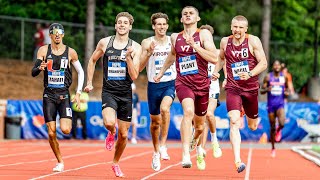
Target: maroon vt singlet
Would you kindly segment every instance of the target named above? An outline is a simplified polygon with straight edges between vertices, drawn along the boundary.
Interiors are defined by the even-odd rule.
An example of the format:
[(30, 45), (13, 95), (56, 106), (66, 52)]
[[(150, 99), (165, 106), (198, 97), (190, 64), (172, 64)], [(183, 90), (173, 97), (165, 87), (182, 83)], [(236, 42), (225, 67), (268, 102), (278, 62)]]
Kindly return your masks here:
[[(209, 91), (210, 80), (207, 78), (208, 72), (207, 73), (208, 62), (201, 57), (190, 45), (187, 45), (183, 36), (183, 31), (178, 34), (176, 41), (175, 47), (176, 55), (176, 67), (177, 71), (176, 86), (183, 84), (189, 87), (194, 91), (206, 92)], [(200, 39), (200, 30), (198, 29), (193, 35), (194, 40), (196, 44), (200, 44), (202, 46)]]
[(233, 35), (229, 36), (228, 42), (226, 47), (225, 54), (227, 74), (227, 80), (226, 89), (230, 89), (234, 88), (243, 90), (244, 91), (249, 91), (259, 89), (259, 87), (258, 76), (254, 76), (250, 78), (247, 80), (239, 80), (239, 76), (236, 74), (239, 72), (247, 72), (252, 70), (258, 63), (257, 59), (252, 54), (249, 49), (249, 44), (248, 40), (249, 34), (246, 34), (245, 39), (240, 46), (235, 46), (232, 41)]

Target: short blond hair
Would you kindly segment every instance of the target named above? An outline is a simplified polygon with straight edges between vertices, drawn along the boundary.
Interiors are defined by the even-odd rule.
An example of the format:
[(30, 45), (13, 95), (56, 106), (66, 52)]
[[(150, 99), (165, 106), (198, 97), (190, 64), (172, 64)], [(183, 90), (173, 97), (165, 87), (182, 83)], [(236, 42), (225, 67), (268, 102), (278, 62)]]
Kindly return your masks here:
[(197, 8), (193, 6), (185, 6), (181, 11), (181, 15), (184, 15), (182, 14), (184, 9), (189, 8), (193, 8), (197, 13), (199, 17), (199, 12)]
[(153, 25), (157, 24), (156, 23), (155, 20), (159, 18), (164, 18), (168, 24), (169, 19), (167, 15), (167, 14), (159, 12), (157, 13), (152, 14), (151, 18), (150, 18), (152, 26)]
[(245, 21), (248, 27), (248, 22), (247, 18), (241, 15), (238, 15), (236, 16), (232, 19), (231, 24), (234, 20), (239, 21)]
[(130, 13), (126, 12), (121, 12), (117, 14), (115, 21), (116, 24), (118, 20), (120, 17), (127, 17), (129, 20), (130, 25), (132, 25), (134, 21), (134, 19), (132, 15)]
[(207, 24), (205, 25), (200, 26), (200, 29), (205, 29), (209, 30), (211, 34), (214, 34), (214, 30), (213, 27)]

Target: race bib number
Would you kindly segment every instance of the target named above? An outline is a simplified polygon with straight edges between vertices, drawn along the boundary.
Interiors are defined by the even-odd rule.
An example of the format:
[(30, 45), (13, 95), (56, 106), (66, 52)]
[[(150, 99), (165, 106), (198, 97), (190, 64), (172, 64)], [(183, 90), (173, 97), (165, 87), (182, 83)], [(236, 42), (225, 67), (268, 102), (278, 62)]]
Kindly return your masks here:
[(247, 72), (251, 71), (249, 69), (248, 61), (240, 61), (242, 62), (238, 62), (231, 64), (232, 72), (234, 80), (240, 80), (240, 78), (238, 74), (240, 72)]
[(126, 62), (115, 62), (109, 61), (108, 64), (108, 80), (126, 80)]
[(68, 117), (72, 117), (72, 109), (70, 108), (66, 108), (66, 114)]
[[(155, 60), (155, 67), (156, 71), (155, 69), (155, 75), (158, 75), (165, 61), (166, 60)], [(164, 76), (169, 76), (173, 73), (172, 72), (171, 68), (168, 68), (166, 72), (165, 71)]]
[(249, 56), (249, 49), (247, 48), (242, 48), (241, 51), (241, 57), (244, 58), (248, 58)]
[(68, 59), (61, 59), (60, 69), (66, 69), (68, 66)]
[[(200, 41), (196, 41), (195, 44), (198, 46), (200, 46)], [(196, 51), (193, 47), (193, 51), (195, 54)]]
[(271, 91), (271, 95), (278, 96), (282, 95), (283, 90), (282, 87), (283, 86), (274, 85), (276, 86), (272, 86)]
[(191, 56), (180, 57), (179, 59), (179, 63), (180, 73), (182, 76), (187, 75), (194, 74), (198, 74), (198, 68), (197, 64), (196, 57), (195, 55), (189, 55)]
[(64, 71), (48, 71), (48, 87), (55, 88), (60, 88), (64, 87), (65, 73)]
[(211, 63), (208, 63), (208, 77), (211, 78), (215, 68), (215, 65)]
[(123, 50), (121, 51), (120, 60), (125, 61), (126, 61), (126, 54), (127, 50)]

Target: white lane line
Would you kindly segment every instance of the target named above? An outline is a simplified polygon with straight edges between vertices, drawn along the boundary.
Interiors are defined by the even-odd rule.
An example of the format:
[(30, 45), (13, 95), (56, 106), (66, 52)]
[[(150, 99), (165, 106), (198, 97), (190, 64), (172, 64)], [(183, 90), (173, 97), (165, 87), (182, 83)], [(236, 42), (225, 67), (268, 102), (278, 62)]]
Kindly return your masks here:
[[(56, 161), (56, 158), (51, 159), (41, 160), (35, 161), (19, 162), (11, 164), (0, 164), (0, 167), (12, 166), (26, 164), (30, 164), (39, 163), (52, 161)], [(99, 150), (97, 151), (89, 152), (77, 154), (75, 154), (67, 156), (63, 156), (63, 159), (65, 159), (81, 156), (92, 154), (103, 152), (105, 152), (105, 150)]]
[[(12, 154), (2, 155), (0, 157), (1, 158), (16, 156), (23, 155), (36, 154), (46, 152), (52, 152), (52, 150), (42, 150), (34, 151), (30, 150), (33, 152), (25, 152)], [(71, 150), (75, 148), (72, 147), (70, 148), (64, 148), (64, 150)]]
[[(35, 180), (40, 179), (51, 176), (64, 173), (66, 172), (75, 171), (89, 167), (105, 164), (109, 163), (109, 164), (113, 162), (111, 161), (107, 162), (101, 162), (87, 165), (78, 167), (79, 168), (76, 168), (65, 170), (62, 172), (58, 172), (45, 175), (29, 179), (31, 180)], [(133, 158), (145, 155), (146, 154), (152, 153), (154, 151), (149, 151), (145, 152), (129, 156), (125, 157), (124, 158), (120, 160), (120, 162)]]
[(244, 180), (249, 180), (250, 172), (251, 163), (252, 155), (253, 150), (252, 147), (250, 147), (248, 155), (247, 164), (247, 166)]
[(320, 166), (320, 159), (309, 154), (303, 151), (303, 149), (311, 149), (311, 147), (294, 147), (290, 148), (293, 149), (291, 150), (299, 154), (305, 158), (313, 162), (319, 166)]

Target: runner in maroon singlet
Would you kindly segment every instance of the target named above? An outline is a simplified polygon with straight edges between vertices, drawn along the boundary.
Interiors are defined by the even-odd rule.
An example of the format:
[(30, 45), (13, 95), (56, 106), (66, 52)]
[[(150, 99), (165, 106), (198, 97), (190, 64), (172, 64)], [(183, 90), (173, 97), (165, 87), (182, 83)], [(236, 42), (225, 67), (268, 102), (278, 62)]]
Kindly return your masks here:
[[(208, 62), (216, 63), (216, 59), (218, 54), (215, 46), (213, 40), (211, 33), (205, 29), (201, 30), (197, 29), (197, 23), (200, 19), (198, 10), (192, 6), (187, 6), (182, 9), (181, 15), (182, 13), (181, 21), (184, 26), (184, 30), (179, 33), (173, 33), (171, 36), (172, 46), (172, 50), (165, 62), (159, 74), (154, 77), (155, 82), (159, 82), (164, 73), (175, 60), (176, 62), (177, 76), (176, 83), (175, 83), (177, 95), (182, 105), (183, 111), (183, 119), (181, 123), (181, 138), (183, 149), (182, 166), (185, 168), (189, 168), (193, 165), (190, 159), (190, 154), (189, 150), (194, 150), (200, 135), (203, 130), (208, 103), (209, 88), (210, 80), (207, 76), (208, 74), (207, 70)], [(192, 121), (194, 118), (194, 126), (195, 130), (194, 137), (190, 143), (190, 138), (192, 135)], [(198, 153), (198, 157), (203, 160), (203, 156)], [(201, 161), (202, 168), (205, 161)]]
[[(258, 90), (259, 88), (258, 75), (267, 68), (267, 63), (264, 51), (260, 39), (257, 37), (252, 35), (246, 34), (248, 27), (248, 20), (243, 16), (239, 15), (234, 17), (231, 22), (232, 36), (222, 38), (220, 45), (220, 58), (223, 63), (217, 63), (215, 71), (219, 72), (226, 59), (227, 80), (226, 89), (228, 117), (230, 118), (230, 139), (232, 146), (235, 159), (236, 168), (239, 174), (246, 168), (245, 164), (241, 161), (240, 154), (240, 150), (241, 138), (239, 129), (240, 125), (240, 118), (241, 106), (243, 106), (248, 121), (248, 125), (251, 130), (256, 130), (258, 125)], [(219, 77), (219, 76), (216, 72), (214, 76)]]

